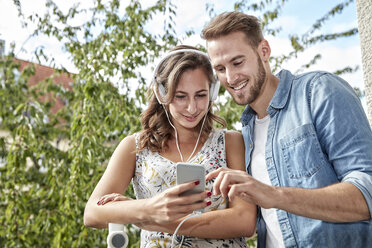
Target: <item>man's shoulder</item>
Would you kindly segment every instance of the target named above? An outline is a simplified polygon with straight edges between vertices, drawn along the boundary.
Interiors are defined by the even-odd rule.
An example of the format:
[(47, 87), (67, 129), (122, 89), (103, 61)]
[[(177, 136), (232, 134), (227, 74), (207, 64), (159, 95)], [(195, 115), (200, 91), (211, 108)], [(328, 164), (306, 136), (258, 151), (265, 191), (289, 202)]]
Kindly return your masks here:
[(294, 85), (297, 85), (299, 87), (304, 87), (310, 90), (315, 89), (322, 91), (323, 90), (336, 93), (350, 92), (353, 94), (355, 93), (353, 89), (349, 83), (339, 76), (335, 74), (325, 71), (314, 71), (305, 73), (295, 76), (294, 81)]
[(312, 72), (307, 72), (299, 74), (294, 75), (294, 78), (293, 78), (295, 81), (302, 82), (306, 83), (313, 82), (326, 75), (327, 76), (329, 76), (334, 77), (335, 75), (329, 72), (325, 71), (310, 71)]
[[(279, 72), (276, 76), (280, 79), (282, 86), (279, 88), (288, 88), (289, 91), (290, 87), (300, 88), (305, 87), (307, 88), (310, 85), (314, 84), (314, 82), (322, 81), (323, 80), (318, 80), (324, 77), (332, 78), (330, 77), (336, 77), (336, 75), (326, 71), (313, 71), (302, 73), (293, 73), (287, 70), (283, 69), (283, 70)], [(288, 86), (291, 85), (293, 86)]]
[(312, 91), (312, 89), (317, 88), (318, 90), (323, 89), (331, 90), (332, 89), (337, 90), (341, 85), (343, 89), (345, 85), (348, 85), (348, 83), (338, 76), (332, 73), (325, 71), (310, 71), (312, 72), (308, 72), (296, 75), (293, 75), (293, 80), (292, 89), (304, 89)]

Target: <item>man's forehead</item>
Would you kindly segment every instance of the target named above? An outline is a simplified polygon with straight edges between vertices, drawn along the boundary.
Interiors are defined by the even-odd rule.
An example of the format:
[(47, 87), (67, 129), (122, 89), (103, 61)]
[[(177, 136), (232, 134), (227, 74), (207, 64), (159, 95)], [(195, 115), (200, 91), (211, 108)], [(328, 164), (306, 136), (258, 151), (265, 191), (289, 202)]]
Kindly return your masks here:
[(220, 48), (213, 47), (208, 49), (208, 54), (211, 61), (212, 66), (215, 67), (219, 65), (220, 64), (230, 63), (245, 56), (245, 54), (237, 49), (234, 49), (228, 46), (224, 47), (218, 47)]

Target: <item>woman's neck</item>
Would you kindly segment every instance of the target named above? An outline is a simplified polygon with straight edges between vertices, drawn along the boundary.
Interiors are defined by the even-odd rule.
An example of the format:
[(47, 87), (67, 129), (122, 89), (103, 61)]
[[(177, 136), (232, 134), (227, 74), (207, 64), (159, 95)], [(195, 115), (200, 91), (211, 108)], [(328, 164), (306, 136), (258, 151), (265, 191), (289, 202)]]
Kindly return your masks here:
[(195, 144), (196, 140), (197, 141), (199, 134), (199, 132), (197, 132), (194, 130), (179, 130), (178, 132), (177, 130), (178, 136), (178, 140), (179, 144), (191, 144), (189, 143)]

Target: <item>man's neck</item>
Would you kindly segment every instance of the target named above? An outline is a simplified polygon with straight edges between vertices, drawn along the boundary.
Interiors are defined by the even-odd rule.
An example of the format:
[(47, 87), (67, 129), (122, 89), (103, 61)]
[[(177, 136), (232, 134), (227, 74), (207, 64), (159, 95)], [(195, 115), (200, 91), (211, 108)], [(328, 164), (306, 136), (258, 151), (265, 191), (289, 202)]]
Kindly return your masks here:
[(279, 78), (276, 77), (272, 74), (271, 73), (264, 85), (259, 96), (254, 102), (250, 104), (250, 107), (256, 112), (259, 119), (261, 119), (268, 115), (267, 110), (267, 109), (274, 95), (277, 88), (279, 82)]

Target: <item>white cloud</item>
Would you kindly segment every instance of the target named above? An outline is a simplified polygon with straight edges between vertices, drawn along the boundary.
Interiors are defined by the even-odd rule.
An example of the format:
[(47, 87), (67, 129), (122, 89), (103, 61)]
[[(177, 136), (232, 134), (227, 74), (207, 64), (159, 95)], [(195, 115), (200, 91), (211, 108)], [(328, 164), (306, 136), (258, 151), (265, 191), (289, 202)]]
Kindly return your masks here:
[(282, 38), (271, 36), (267, 36), (266, 38), (268, 41), (270, 45), (271, 49), (271, 55), (274, 56), (278, 56), (284, 54), (288, 54), (291, 48), (291, 45), (289, 39)]
[(332, 32), (336, 33), (338, 32), (342, 32), (346, 31), (350, 29), (358, 26), (357, 20), (352, 21), (354, 22), (339, 22), (333, 25), (331, 31)]
[(197, 32), (200, 32), (201, 27), (203, 27), (204, 23), (209, 19), (205, 12), (205, 3), (204, 1), (194, 0), (189, 0), (187, 1), (176, 1), (178, 7), (177, 10), (177, 15), (176, 19), (177, 27), (177, 32), (181, 32), (188, 29), (198, 29)]
[[(317, 63), (304, 71), (321, 70), (332, 72), (342, 69), (348, 66), (354, 67), (358, 65), (361, 67), (357, 72), (350, 74), (351, 73), (340, 75), (353, 86), (364, 89), (363, 76), (363, 72), (361, 66), (361, 54), (360, 47), (356, 45), (347, 46), (342, 48), (330, 45), (326, 43), (321, 43), (313, 47), (308, 48), (304, 53), (299, 54), (297, 58), (295, 58), (290, 61), (283, 64), (281, 68), (287, 69), (294, 72), (300, 69), (302, 65), (307, 64), (316, 54), (320, 54), (323, 57)], [(284, 54), (288, 54), (291, 50), (290, 40), (276, 37), (267, 37), (270, 44), (273, 56), (276, 56)]]
[(281, 27), (282, 31), (280, 32), (286, 34), (291, 33), (302, 33), (307, 31), (307, 27), (301, 25), (301, 21), (299, 21), (296, 17), (290, 16), (281, 16), (280, 18), (276, 19), (274, 23), (273, 24), (274, 27)]
[(6, 41), (6, 47), (8, 48), (10, 43), (13, 42), (18, 43), (22, 42), (26, 39), (28, 35), (24, 32), (20, 32), (20, 30), (22, 30), (21, 22), (19, 20), (18, 13), (16, 8), (12, 2), (12, 1), (1, 0), (0, 3), (1, 6), (0, 11), (0, 38)]
[(182, 44), (187, 45), (195, 46), (200, 45), (204, 47), (205, 47), (205, 41), (201, 38), (199, 33), (196, 33), (194, 34), (189, 37), (182, 39)]

